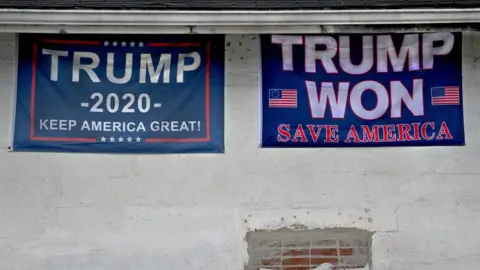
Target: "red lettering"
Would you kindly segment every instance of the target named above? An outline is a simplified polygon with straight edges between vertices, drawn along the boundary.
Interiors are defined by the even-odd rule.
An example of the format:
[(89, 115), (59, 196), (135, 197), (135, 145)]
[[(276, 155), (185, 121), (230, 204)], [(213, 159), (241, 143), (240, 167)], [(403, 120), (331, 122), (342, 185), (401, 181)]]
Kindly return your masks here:
[[(437, 139), (453, 139), (453, 136), (452, 136), (446, 123), (444, 122), (442, 122), (442, 124), (440, 128), (440, 130), (438, 134)], [(442, 137), (442, 135), (445, 135), (445, 138)]]
[[(436, 131), (434, 122), (426, 122), (422, 124), (418, 123), (405, 124), (375, 125), (371, 126), (363, 125), (361, 127), (363, 134), (359, 134), (355, 125), (351, 125), (344, 141), (346, 143), (385, 142), (406, 141), (433, 140), (454, 139), (446, 122), (442, 122), (438, 131)], [(325, 143), (339, 143), (339, 138), (338, 132), (339, 128), (338, 125), (322, 125), (310, 124), (306, 125), (308, 131), (306, 131), (301, 123), (297, 126), (293, 136), (291, 133), (291, 126), (288, 124), (280, 124), (277, 129), (277, 142), (308, 142), (311, 136), (314, 143), (318, 142), (323, 135), (322, 133), (325, 129)]]
[[(320, 135), (321, 131), (323, 127), (323, 125), (315, 125), (317, 126), (311, 125), (307, 125), (307, 127), (314, 142), (316, 143)], [(316, 133), (315, 131), (315, 126), (317, 129)]]
[(382, 142), (392, 142), (396, 140), (396, 134), (393, 134), (393, 130), (391, 130), (395, 128), (395, 125), (391, 124), (393, 125), (383, 125), (383, 137)]
[(325, 142), (339, 142), (339, 137), (336, 133), (338, 132), (338, 126), (336, 125), (327, 125), (326, 128), (326, 137), (324, 141)]
[(279, 133), (277, 136), (277, 141), (280, 142), (288, 142), (290, 139), (290, 125), (286, 124), (282, 124), (278, 126), (277, 132)]
[(423, 124), (421, 128), (422, 137), (426, 140), (433, 140), (435, 136), (435, 132), (432, 132), (432, 135), (430, 136), (427, 135), (427, 126), (431, 126), (431, 127), (434, 131), (435, 125), (433, 122), (427, 122)]
[(345, 140), (346, 143), (350, 143), (351, 141), (351, 137), (353, 138), (355, 143), (359, 143), (360, 141), (359, 137), (354, 125), (351, 125), (351, 126), (347, 135), (347, 138)]
[(412, 140), (416, 141), (421, 140), (420, 137), (420, 123), (412, 123), (413, 129), (413, 138)]
[(300, 142), (308, 142), (308, 141), (305, 134), (304, 130), (301, 124), (299, 124), (293, 137), (292, 142), (298, 142), (298, 139), (296, 138), (300, 137)]
[(362, 125), (363, 133), (363, 142), (380, 142), (379, 133), (379, 127), (378, 125), (374, 125), (371, 131), (368, 126), (364, 125)]
[(412, 139), (410, 134), (411, 126), (408, 124), (397, 124), (398, 132), (398, 141), (411, 141)]

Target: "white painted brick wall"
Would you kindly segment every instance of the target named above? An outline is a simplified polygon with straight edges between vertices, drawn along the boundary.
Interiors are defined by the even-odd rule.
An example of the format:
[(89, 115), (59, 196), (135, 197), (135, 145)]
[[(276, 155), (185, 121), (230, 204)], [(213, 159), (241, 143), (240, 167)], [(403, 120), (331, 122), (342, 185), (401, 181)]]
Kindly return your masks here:
[(427, 270), (480, 269), (480, 108), (480, 34), (467, 33), (464, 38), (464, 97), (467, 147), (459, 147), (340, 149), (311, 149), (269, 150), (257, 148), (258, 126), (258, 38), (254, 35), (227, 35), (226, 60), (226, 153), (218, 155), (161, 155), (153, 156), (66, 154), (6, 153), (9, 140), (15, 72), (14, 68), (15, 36), (11, 34), (0, 34), (0, 147), (5, 150), (0, 151), (0, 270), (122, 270), (126, 269), (141, 270), (242, 270), (247, 259), (247, 246), (244, 238), (247, 230), (275, 228), (300, 224), (311, 228), (336, 226), (361, 228), (375, 231), (373, 247), (374, 270)]

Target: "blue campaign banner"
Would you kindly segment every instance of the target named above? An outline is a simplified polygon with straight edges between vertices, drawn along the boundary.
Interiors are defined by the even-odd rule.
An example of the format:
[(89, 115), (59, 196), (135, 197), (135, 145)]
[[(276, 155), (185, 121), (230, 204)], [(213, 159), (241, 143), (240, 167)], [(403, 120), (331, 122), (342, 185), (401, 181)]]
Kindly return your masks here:
[(135, 153), (224, 153), (224, 35), (36, 35), (20, 34), (19, 40), (17, 95), (13, 151), (43, 151)]
[(261, 35), (261, 147), (346, 147), (465, 145), (462, 93), (462, 34), (458, 32), (425, 33), (296, 35)]

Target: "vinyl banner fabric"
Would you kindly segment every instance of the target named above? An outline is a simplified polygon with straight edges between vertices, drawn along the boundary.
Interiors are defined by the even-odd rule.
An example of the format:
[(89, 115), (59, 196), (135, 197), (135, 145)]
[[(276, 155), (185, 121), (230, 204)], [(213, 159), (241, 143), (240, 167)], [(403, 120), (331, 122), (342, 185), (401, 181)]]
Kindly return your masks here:
[(224, 37), (220, 35), (103, 35), (99, 36), (61, 35), (20, 35), (15, 129), (13, 150), (32, 151), (104, 152), (150, 153), (224, 152)]
[(266, 147), (334, 147), (357, 146), (412, 146), (465, 145), (462, 94), (462, 33), (435, 33), (303, 35), (261, 35), (262, 76), (261, 95), (261, 146)]

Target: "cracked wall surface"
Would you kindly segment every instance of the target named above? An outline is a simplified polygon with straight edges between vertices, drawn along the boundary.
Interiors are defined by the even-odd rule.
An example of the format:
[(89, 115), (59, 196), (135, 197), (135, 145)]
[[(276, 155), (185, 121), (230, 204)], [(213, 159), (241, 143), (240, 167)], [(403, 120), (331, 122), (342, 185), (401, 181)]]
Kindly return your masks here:
[(372, 251), (373, 270), (428, 270), (477, 269), (480, 262), (480, 214), (480, 89), (480, 34), (466, 32), (464, 36), (463, 65), (464, 103), (466, 147), (441, 147), (338, 149), (258, 149), (258, 66), (259, 44), (257, 35), (226, 35), (226, 108), (225, 125), (226, 153), (217, 155), (158, 155), (154, 156), (35, 153), (7, 153), (11, 132), (12, 102), (15, 84), (15, 62), (16, 40), (14, 34), (0, 34), (0, 144), (3, 149), (0, 154), (0, 270), (51, 270), (108, 269), (243, 270), (248, 259), (246, 233), (255, 230), (273, 230), (286, 227), (300, 230), (337, 227), (366, 229), (373, 232)]

